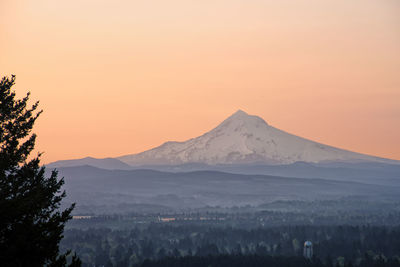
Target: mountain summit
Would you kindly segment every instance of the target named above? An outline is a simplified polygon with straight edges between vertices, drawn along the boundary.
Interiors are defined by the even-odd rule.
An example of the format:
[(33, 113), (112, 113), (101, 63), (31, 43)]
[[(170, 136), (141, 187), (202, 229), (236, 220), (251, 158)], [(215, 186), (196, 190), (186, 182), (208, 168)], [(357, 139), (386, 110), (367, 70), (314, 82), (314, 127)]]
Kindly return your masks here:
[(360, 162), (364, 161), (383, 162), (390, 162), (392, 161), (340, 149), (325, 145), (290, 134), (269, 125), (261, 118), (257, 116), (250, 115), (239, 109), (215, 128), (201, 136), (182, 142), (167, 142), (158, 147), (152, 149), (141, 153), (123, 156), (116, 158), (130, 165), (174, 165), (188, 163), (200, 163), (212, 165), (221, 164), (247, 164), (251, 163), (272, 164), (288, 164), (300, 161), (313, 163), (324, 162)]

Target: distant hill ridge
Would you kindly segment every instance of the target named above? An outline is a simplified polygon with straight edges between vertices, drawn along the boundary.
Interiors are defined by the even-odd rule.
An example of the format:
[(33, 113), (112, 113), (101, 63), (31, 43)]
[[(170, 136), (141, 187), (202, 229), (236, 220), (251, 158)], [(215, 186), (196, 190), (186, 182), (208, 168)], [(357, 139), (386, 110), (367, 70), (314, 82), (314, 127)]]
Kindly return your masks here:
[(105, 169), (116, 169), (125, 170), (133, 168), (129, 165), (117, 159), (113, 158), (109, 158), (99, 159), (90, 157), (86, 157), (81, 159), (63, 160), (57, 161), (46, 165), (46, 167), (51, 168), (71, 167), (78, 166), (84, 166), (86, 165), (100, 168)]
[[(208, 207), (228, 207), (249, 205), (256, 206), (281, 200), (298, 200), (339, 199), (345, 197), (353, 197), (383, 201), (399, 201), (400, 192), (399, 179), (365, 179), (366, 183), (342, 180), (294, 178), (265, 175), (233, 174), (218, 171), (172, 172), (163, 172), (151, 170), (106, 170), (89, 166), (59, 168), (60, 176), (65, 177), (64, 189), (68, 192), (67, 201), (78, 203), (78, 206), (96, 206), (105, 208), (114, 206), (135, 204), (162, 205), (172, 209)], [(116, 212), (113, 208), (110, 212)]]

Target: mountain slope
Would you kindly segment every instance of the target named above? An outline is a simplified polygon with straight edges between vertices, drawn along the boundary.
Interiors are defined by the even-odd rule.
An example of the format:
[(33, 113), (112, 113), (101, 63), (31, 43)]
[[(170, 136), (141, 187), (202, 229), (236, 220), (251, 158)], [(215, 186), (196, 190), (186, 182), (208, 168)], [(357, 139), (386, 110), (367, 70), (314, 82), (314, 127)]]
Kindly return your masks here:
[(132, 166), (145, 165), (172, 165), (190, 163), (202, 163), (211, 165), (222, 164), (244, 164), (253, 163), (276, 164), (289, 164), (300, 161), (312, 163), (329, 162), (360, 162), (367, 161), (387, 163), (396, 163), (396, 161), (370, 156), (328, 146), (290, 134), (269, 125), (260, 117), (249, 115), (243, 111), (239, 110), (228, 118), (215, 128), (201, 136), (189, 140), (184, 142), (167, 142), (160, 146), (141, 153), (123, 156), (116, 158)]

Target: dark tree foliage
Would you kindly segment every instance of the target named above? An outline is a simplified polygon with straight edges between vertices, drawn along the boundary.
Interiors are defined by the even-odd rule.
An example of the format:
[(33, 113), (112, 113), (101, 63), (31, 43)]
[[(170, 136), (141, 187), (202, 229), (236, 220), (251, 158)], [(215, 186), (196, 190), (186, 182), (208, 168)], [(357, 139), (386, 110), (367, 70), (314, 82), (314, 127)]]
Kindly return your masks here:
[(326, 267), (320, 261), (310, 261), (300, 257), (280, 257), (252, 255), (230, 255), (218, 254), (220, 255), (196, 256), (189, 256), (178, 258), (170, 257), (155, 261), (145, 260), (140, 267), (183, 267), (187, 266), (196, 267), (210, 266), (215, 267), (246, 267), (250, 266), (255, 267), (283, 267), (281, 266), (290, 267)]
[[(209, 265), (215, 267), (214, 260), (221, 255), (228, 259), (252, 266), (248, 260), (255, 258), (261, 260), (263, 264), (270, 260), (274, 261), (281, 258), (288, 263), (301, 258), (305, 264), (303, 256), (303, 243), (307, 240), (312, 240), (313, 244), (314, 257), (312, 263), (323, 263), (325, 267), (342, 266), (353, 266), (362, 267), (383, 266), (400, 267), (400, 226), (355, 226), (349, 225), (335, 226), (297, 225), (246, 229), (234, 228), (229, 226), (211, 227), (207, 224), (176, 225), (168, 223), (159, 223), (147, 225), (139, 224), (130, 228), (123, 225), (120, 229), (101, 228), (93, 227), (93, 220), (88, 218), (86, 229), (78, 229), (70, 228), (65, 231), (65, 236), (60, 245), (61, 249), (72, 248), (82, 259), (82, 266), (106, 266), (110, 263), (116, 265), (128, 262), (127, 266), (141, 265), (146, 260), (157, 266), (167, 266), (167, 262), (184, 266), (197, 266), (185, 264), (186, 260), (209, 259)], [(231, 261), (227, 266), (235, 266)], [(187, 256), (193, 256), (186, 259), (180, 259)], [(165, 262), (163, 258), (171, 258)], [(279, 266), (289, 266), (285, 263)]]
[[(70, 219), (74, 204), (62, 211), (59, 210), (61, 201), (65, 196), (65, 192), (60, 190), (65, 181), (57, 179), (57, 172), (53, 171), (50, 177), (46, 177), (45, 168), (40, 166), (40, 154), (30, 160), (28, 157), (34, 148), (36, 137), (31, 131), (36, 120), (42, 111), (37, 111), (38, 101), (30, 109), (27, 105), (29, 98), (29, 93), (23, 99), (16, 99), (15, 92), (10, 90), (15, 83), (15, 75), (10, 78), (5, 77), (0, 80), (0, 266), (66, 266), (68, 253), (59, 255), (59, 242), (63, 237), (64, 225)], [(71, 266), (80, 266), (80, 260), (74, 255)]]
[[(142, 267), (202, 267), (206, 266), (217, 267), (249, 267), (247, 266), (256, 267), (302, 267), (328, 267), (332, 265), (322, 263), (319, 259), (307, 260), (301, 257), (266, 256), (252, 255), (227, 255), (219, 254), (221, 255), (195, 256), (189, 256), (177, 258), (175, 257), (169, 257), (159, 260), (154, 261), (150, 260), (146, 260), (139, 266)], [(360, 267), (399, 267), (400, 263), (395, 260), (384, 261), (379, 261), (361, 262)], [(344, 265), (337, 264), (337, 266), (344, 267), (351, 267), (354, 265), (350, 262), (342, 264)]]

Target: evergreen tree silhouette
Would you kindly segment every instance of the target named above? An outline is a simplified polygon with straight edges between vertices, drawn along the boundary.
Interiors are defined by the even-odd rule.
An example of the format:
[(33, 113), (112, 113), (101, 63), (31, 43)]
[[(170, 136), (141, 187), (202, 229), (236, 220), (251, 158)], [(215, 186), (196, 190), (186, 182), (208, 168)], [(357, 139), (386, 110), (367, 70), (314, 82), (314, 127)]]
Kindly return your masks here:
[[(66, 266), (68, 253), (60, 254), (59, 243), (63, 236), (64, 224), (70, 219), (74, 204), (62, 211), (59, 210), (61, 201), (66, 196), (65, 191), (60, 191), (64, 181), (57, 178), (57, 171), (52, 171), (50, 177), (46, 177), (45, 168), (40, 166), (40, 154), (29, 160), (29, 156), (35, 145), (36, 135), (31, 133), (34, 123), (42, 111), (37, 111), (38, 102), (27, 108), (30, 92), (23, 99), (16, 99), (16, 93), (10, 90), (15, 83), (15, 75), (10, 78), (4, 76), (0, 82), (0, 266)], [(80, 260), (74, 255), (70, 266), (80, 266)]]

